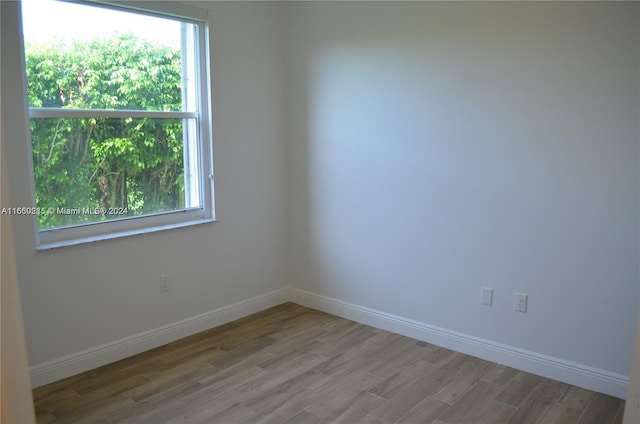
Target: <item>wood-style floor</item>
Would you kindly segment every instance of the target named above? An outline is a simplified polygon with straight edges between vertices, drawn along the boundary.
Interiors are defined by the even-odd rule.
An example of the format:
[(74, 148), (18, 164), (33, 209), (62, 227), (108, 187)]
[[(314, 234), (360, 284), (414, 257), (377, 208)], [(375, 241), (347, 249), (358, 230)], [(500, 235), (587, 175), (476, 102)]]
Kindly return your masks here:
[(623, 404), (622, 400), (523, 372), (293, 304), (287, 303), (138, 355), (34, 390), (35, 407), (39, 423), (310, 423), (331, 422), (380, 424), (387, 423), (478, 424), (501, 423), (585, 423), (604, 424), (622, 422)]

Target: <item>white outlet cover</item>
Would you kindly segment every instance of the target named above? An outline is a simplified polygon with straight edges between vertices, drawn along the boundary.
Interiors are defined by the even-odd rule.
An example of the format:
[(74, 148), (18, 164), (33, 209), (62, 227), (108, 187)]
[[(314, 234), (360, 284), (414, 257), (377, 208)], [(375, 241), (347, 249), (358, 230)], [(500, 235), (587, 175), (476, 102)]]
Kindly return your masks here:
[(526, 313), (527, 309), (528, 296), (525, 294), (520, 293), (516, 293), (515, 296), (514, 308), (516, 311)]

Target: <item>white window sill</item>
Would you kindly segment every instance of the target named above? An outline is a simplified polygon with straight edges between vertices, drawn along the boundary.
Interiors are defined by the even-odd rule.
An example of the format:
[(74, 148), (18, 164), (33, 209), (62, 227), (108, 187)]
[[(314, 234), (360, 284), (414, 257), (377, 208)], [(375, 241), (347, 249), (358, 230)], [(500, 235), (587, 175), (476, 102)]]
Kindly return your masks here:
[(98, 242), (104, 240), (108, 240), (144, 234), (154, 233), (156, 232), (186, 227), (216, 222), (216, 219), (204, 219), (196, 220), (142, 228), (135, 229), (124, 231), (85, 237), (46, 243), (42, 243), (36, 246), (36, 251), (44, 251), (64, 247), (84, 244)]

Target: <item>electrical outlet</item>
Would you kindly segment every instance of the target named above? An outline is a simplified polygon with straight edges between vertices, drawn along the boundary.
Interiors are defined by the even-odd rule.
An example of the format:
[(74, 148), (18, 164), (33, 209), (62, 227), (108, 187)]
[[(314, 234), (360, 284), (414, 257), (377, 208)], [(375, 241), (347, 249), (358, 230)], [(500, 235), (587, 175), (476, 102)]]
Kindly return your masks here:
[(515, 296), (515, 300), (514, 307), (515, 311), (526, 313), (527, 309), (527, 301), (528, 297), (526, 294), (516, 293)]
[(483, 287), (482, 290), (481, 299), (481, 303), (484, 305), (490, 306), (492, 305), (492, 301), (493, 289), (491, 288)]
[(160, 281), (159, 286), (160, 292), (165, 292), (169, 291), (169, 279), (168, 275), (161, 275), (160, 277)]

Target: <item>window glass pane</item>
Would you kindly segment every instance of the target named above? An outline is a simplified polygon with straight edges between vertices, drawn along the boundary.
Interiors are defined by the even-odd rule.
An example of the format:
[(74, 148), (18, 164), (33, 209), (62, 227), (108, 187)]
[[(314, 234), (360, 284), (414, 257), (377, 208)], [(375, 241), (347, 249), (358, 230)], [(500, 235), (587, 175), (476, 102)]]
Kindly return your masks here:
[[(185, 176), (184, 156), (189, 156), (189, 143), (185, 148), (184, 135), (196, 127), (195, 119), (71, 118), (37, 118), (30, 120), (35, 181), (36, 206), (41, 209), (38, 218), (40, 229), (80, 224), (202, 206), (200, 192), (190, 187), (195, 174)], [(99, 212), (102, 208), (114, 213), (103, 215)]]
[[(210, 175), (210, 164), (202, 155), (210, 152), (209, 126), (201, 121), (202, 101), (208, 94), (207, 83), (202, 74), (201, 43), (205, 43), (198, 24), (175, 18), (158, 17), (163, 13), (176, 13), (180, 16), (191, 16), (196, 9), (182, 9), (177, 5), (166, 8), (158, 2), (158, 14), (122, 8), (113, 9), (99, 4), (44, 0), (22, 0), (23, 29), (35, 193), (40, 239), (44, 244), (80, 240), (84, 238), (192, 222), (213, 217), (212, 211), (203, 204), (212, 198), (210, 184), (205, 184), (204, 175)], [(102, 225), (86, 225), (110, 221)]]
[(24, 0), (22, 5), (29, 106), (34, 107), (116, 109), (179, 111), (189, 104), (183, 101), (183, 75), (183, 69), (190, 69), (189, 64), (182, 62), (182, 32), (193, 33), (194, 25), (174, 20), (80, 4), (55, 2), (51, 0)]

